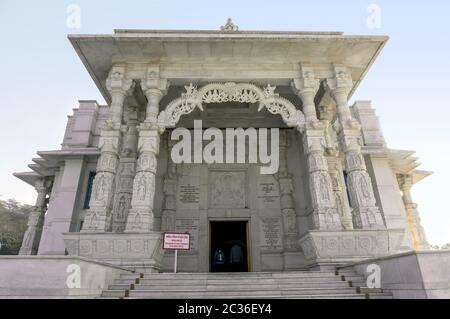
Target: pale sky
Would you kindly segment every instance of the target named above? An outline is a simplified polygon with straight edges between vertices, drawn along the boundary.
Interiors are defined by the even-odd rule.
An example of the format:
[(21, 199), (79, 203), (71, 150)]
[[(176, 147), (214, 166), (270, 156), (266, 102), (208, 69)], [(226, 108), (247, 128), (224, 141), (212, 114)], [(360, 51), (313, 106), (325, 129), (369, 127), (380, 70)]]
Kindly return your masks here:
[[(67, 34), (76, 33), (88, 34), (112, 33), (114, 28), (183, 29), (205, 29), (218, 30), (230, 16), (241, 30), (323, 31), (342, 31), (346, 34), (367, 35), (388, 35), (391, 39), (354, 95), (352, 99), (371, 100), (377, 111), (389, 148), (415, 150), (422, 163), (421, 169), (435, 171), (433, 175), (422, 181), (413, 188), (413, 199), (419, 206), (423, 225), (431, 244), (442, 244), (450, 242), (450, 211), (448, 202), (450, 174), (449, 166), (450, 106), (447, 94), (450, 90), (450, 21), (450, 2), (445, 0), (425, 1), (332, 1), (328, 0), (316, 1), (244, 1), (240, 0), (210, 1), (137, 1), (129, 0), (118, 3), (111, 1), (10, 1), (0, 0), (0, 122), (0, 137), (2, 160), (0, 167), (0, 199), (14, 198), (24, 203), (33, 204), (36, 197), (34, 189), (12, 176), (12, 172), (25, 171), (38, 150), (60, 149), (67, 117), (77, 105), (78, 100), (95, 99), (104, 104), (99, 92), (67, 39)], [(69, 4), (76, 4), (80, 9), (80, 28), (74, 28), (67, 24)], [(371, 3), (381, 10), (379, 29), (371, 27), (367, 22)]]

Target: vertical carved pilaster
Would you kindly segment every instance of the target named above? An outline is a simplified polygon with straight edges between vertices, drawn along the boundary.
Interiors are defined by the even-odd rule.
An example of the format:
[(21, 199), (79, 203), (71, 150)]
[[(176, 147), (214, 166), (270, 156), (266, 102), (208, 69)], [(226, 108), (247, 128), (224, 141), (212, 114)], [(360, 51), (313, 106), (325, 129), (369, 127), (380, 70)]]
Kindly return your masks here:
[(313, 212), (312, 225), (314, 229), (327, 230), (338, 230), (342, 229), (342, 224), (337, 210), (336, 203), (333, 191), (331, 178), (328, 169), (327, 161), (323, 153), (323, 130), (319, 129), (307, 129), (303, 134), (303, 146), (307, 156), (310, 189), (312, 200)]
[(143, 123), (138, 127), (139, 135), (139, 141), (138, 145), (139, 157), (137, 162), (136, 173), (133, 184), (132, 204), (132, 208), (129, 213), (126, 226), (126, 232), (139, 232), (152, 231), (154, 226), (154, 221), (153, 204), (155, 192), (155, 179), (157, 164), (157, 157), (159, 150), (160, 136), (158, 130), (147, 123)]
[(319, 82), (315, 77), (313, 69), (309, 66), (301, 65), (301, 78), (293, 80), (292, 86), (297, 95), (301, 98), (303, 105), (303, 112), (305, 113), (306, 123), (304, 131), (302, 132), (303, 138), (304, 151), (307, 156), (308, 169), (309, 173), (309, 184), (312, 201), (313, 212), (312, 213), (312, 225), (313, 229), (329, 230), (338, 230), (343, 228), (337, 210), (326, 158), (324, 155), (324, 146), (326, 145), (324, 131), (325, 127), (323, 123), (318, 120), (314, 102), (314, 98), (319, 86)]
[(412, 235), (414, 248), (416, 250), (427, 250), (431, 248), (427, 240), (425, 232), (421, 224), (420, 215), (417, 209), (417, 204), (413, 202), (411, 194), (411, 189), (413, 185), (413, 176), (405, 174), (400, 174), (402, 175), (397, 175), (398, 182), (402, 193), (402, 197), (405, 208), (407, 215), (407, 221), (408, 227)]
[(371, 179), (367, 171), (361, 149), (361, 128), (359, 124), (356, 120), (352, 118), (347, 99), (349, 91), (352, 86), (352, 81), (350, 76), (344, 67), (335, 67), (335, 77), (326, 80), (326, 85), (337, 105), (338, 120), (335, 124), (335, 129), (338, 135), (339, 141), (345, 155), (345, 169), (347, 173), (347, 182), (349, 189), (350, 199), (353, 210), (353, 223), (355, 228), (370, 229), (380, 229), (385, 228), (382, 216), (379, 209), (376, 205)]
[(125, 136), (119, 163), (117, 180), (116, 185), (116, 193), (114, 199), (112, 227), (112, 232), (122, 232), (125, 230), (127, 219), (131, 205), (131, 200), (133, 189), (133, 181), (135, 176), (138, 135), (137, 129), (136, 127), (138, 123), (136, 108), (132, 108), (130, 107), (127, 113), (128, 115), (127, 126), (123, 128)]
[(294, 190), (292, 179), (292, 175), (288, 173), (287, 152), (289, 145), (289, 134), (286, 130), (280, 131), (280, 154), (279, 171), (277, 176), (280, 190), (280, 199), (281, 211), (283, 219), (284, 237), (285, 250), (296, 250), (297, 248), (298, 235), (297, 218), (292, 195)]
[(322, 105), (320, 108), (320, 117), (321, 121), (325, 126), (324, 130), (326, 147), (326, 157), (328, 164), (328, 168), (332, 182), (332, 188), (336, 202), (336, 206), (344, 229), (349, 230), (353, 229), (352, 212), (349, 204), (341, 160), (339, 156), (339, 148), (337, 140), (332, 128), (331, 121), (333, 117), (333, 113), (329, 107)]
[(169, 84), (167, 80), (159, 78), (159, 66), (150, 66), (147, 71), (147, 77), (141, 81), (141, 86), (147, 98), (146, 119), (138, 128), (139, 135), (138, 150), (139, 156), (137, 162), (136, 173), (133, 184), (132, 204), (132, 208), (129, 213), (126, 226), (126, 232), (145, 232), (154, 230), (154, 204), (157, 158), (159, 153), (160, 141), (160, 129), (156, 123), (157, 117), (159, 110), (159, 103), (163, 95), (165, 94)]
[(329, 167), (330, 175), (332, 180), (333, 190), (335, 196), (336, 202), (336, 206), (341, 219), (342, 224), (344, 229), (348, 230), (352, 230), (354, 228), (353, 226), (352, 211), (348, 202), (345, 183), (343, 173), (343, 169), (339, 158), (335, 157), (329, 160)]
[(86, 215), (85, 221), (83, 227), (82, 232), (111, 231), (112, 221), (112, 209), (115, 190), (115, 180), (119, 159), (119, 152), (122, 141), (122, 135), (121, 131), (122, 125), (123, 105), (125, 97), (134, 89), (134, 81), (125, 78), (125, 66), (113, 66), (106, 82), (107, 87), (111, 95), (111, 116), (102, 129), (99, 144), (101, 150), (101, 154), (97, 164), (97, 173), (93, 185), (93, 196), (91, 197), (90, 208)]
[(171, 156), (171, 151), (173, 146), (175, 142), (170, 139), (169, 135), (167, 135), (167, 146), (168, 155), (167, 172), (164, 181), (164, 204), (162, 214), (162, 220), (161, 231), (175, 231), (176, 209), (176, 199), (177, 179), (176, 164), (172, 161)]
[(47, 207), (47, 202), (46, 197), (49, 192), (51, 188), (51, 181), (46, 180), (43, 178), (40, 179), (35, 182), (35, 188), (38, 194), (35, 205), (33, 210), (30, 214), (28, 218), (27, 228), (25, 232), (21, 247), (18, 255), (36, 255), (37, 253), (41, 236), (44, 222), (45, 214)]

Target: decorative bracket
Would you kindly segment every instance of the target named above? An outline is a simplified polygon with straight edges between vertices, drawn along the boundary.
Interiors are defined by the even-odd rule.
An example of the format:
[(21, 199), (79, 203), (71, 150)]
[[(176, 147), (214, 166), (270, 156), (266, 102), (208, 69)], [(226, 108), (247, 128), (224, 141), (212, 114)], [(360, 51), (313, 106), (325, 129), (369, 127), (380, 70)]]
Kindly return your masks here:
[(240, 83), (229, 82), (225, 83), (214, 83), (208, 84), (198, 89), (192, 84), (185, 86), (186, 92), (180, 97), (174, 100), (168, 104), (165, 110), (161, 111), (158, 117), (158, 124), (162, 127), (175, 127), (182, 115), (192, 113), (196, 107), (203, 111), (202, 103), (223, 103), (228, 102), (251, 103), (259, 103), (258, 112), (265, 107), (271, 114), (279, 114), (287, 126), (303, 129), (305, 122), (304, 114), (299, 110), (288, 100), (278, 95), (275, 91), (276, 87), (269, 85), (263, 89), (249, 83)]

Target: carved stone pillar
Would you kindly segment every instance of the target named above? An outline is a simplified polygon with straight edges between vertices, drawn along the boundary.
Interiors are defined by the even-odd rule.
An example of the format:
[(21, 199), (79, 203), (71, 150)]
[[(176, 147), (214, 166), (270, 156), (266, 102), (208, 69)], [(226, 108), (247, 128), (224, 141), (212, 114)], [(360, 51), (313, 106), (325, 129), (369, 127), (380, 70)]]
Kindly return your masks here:
[(334, 115), (330, 108), (325, 106), (320, 106), (320, 120), (325, 126), (324, 130), (326, 147), (326, 157), (328, 164), (328, 168), (332, 182), (332, 187), (336, 202), (336, 206), (344, 229), (349, 230), (353, 229), (353, 224), (351, 210), (348, 199), (342, 165), (339, 155), (339, 148), (336, 137), (332, 128), (331, 121)]
[(277, 175), (280, 191), (280, 201), (284, 232), (284, 243), (286, 251), (295, 251), (297, 248), (298, 235), (297, 222), (297, 218), (292, 195), (294, 190), (292, 180), (292, 175), (288, 172), (287, 155), (287, 150), (289, 146), (289, 136), (287, 130), (282, 130), (280, 133), (280, 142), (279, 146), (280, 148), (279, 171)]
[(344, 177), (342, 173), (343, 171), (342, 166), (338, 158), (333, 158), (337, 160), (332, 162), (329, 158), (329, 168), (330, 174), (332, 181), (333, 191), (335, 196), (336, 204), (337, 209), (340, 216), (343, 227), (346, 230), (352, 230), (353, 228), (352, 211), (348, 202)]
[(141, 82), (141, 87), (147, 98), (146, 117), (145, 122), (150, 123), (156, 123), (159, 112), (159, 103), (162, 97), (165, 95), (170, 84), (166, 79), (161, 79), (159, 75), (160, 71), (159, 69), (159, 65), (153, 65), (148, 67), (146, 74), (146, 78)]
[(167, 135), (167, 146), (168, 157), (167, 172), (164, 181), (164, 203), (162, 215), (161, 231), (175, 231), (176, 209), (176, 199), (177, 179), (176, 164), (172, 161), (171, 156), (171, 150), (175, 142), (170, 139), (169, 135)]
[(431, 248), (427, 240), (423, 227), (422, 227), (419, 213), (417, 209), (417, 204), (413, 202), (411, 195), (411, 189), (413, 185), (413, 176), (405, 174), (400, 174), (402, 175), (397, 175), (398, 182), (403, 195), (402, 197), (405, 208), (407, 215), (407, 223), (412, 236), (415, 250), (427, 250)]
[(111, 118), (107, 121), (102, 129), (99, 142), (99, 146), (101, 153), (97, 166), (97, 173), (93, 185), (93, 196), (91, 197), (90, 208), (86, 215), (85, 221), (83, 227), (82, 232), (107, 232), (111, 231), (112, 214), (111, 214), (115, 189), (115, 180), (119, 157), (119, 153), (122, 140), (122, 136), (121, 129), (122, 125), (123, 105), (126, 95), (131, 92), (134, 87), (134, 82), (130, 79), (125, 78), (125, 66), (113, 66), (106, 82), (107, 87), (111, 95)]
[(35, 188), (38, 194), (35, 205), (33, 210), (30, 214), (28, 218), (27, 228), (25, 232), (21, 247), (18, 255), (36, 255), (38, 250), (40, 240), (42, 232), (47, 204), (46, 196), (51, 188), (51, 182), (42, 178), (37, 180), (35, 184)]
[(123, 232), (125, 229), (127, 219), (131, 205), (131, 200), (133, 188), (133, 184), (136, 168), (136, 159), (137, 151), (138, 133), (136, 127), (138, 123), (136, 107), (130, 107), (127, 113), (127, 126), (123, 128), (124, 134), (124, 142), (122, 148), (118, 170), (118, 175), (116, 179), (116, 193), (114, 199), (112, 229), (113, 232)]
[(335, 129), (338, 135), (338, 138), (345, 155), (345, 168), (347, 175), (347, 184), (349, 188), (350, 201), (353, 209), (353, 224), (355, 228), (364, 229), (381, 229), (385, 228), (382, 216), (379, 209), (376, 205), (371, 179), (367, 171), (362, 153), (360, 144), (361, 140), (360, 124), (352, 117), (348, 104), (347, 98), (352, 85), (352, 80), (345, 68), (339, 67), (335, 67), (335, 77), (326, 80), (327, 87), (336, 103), (337, 107), (338, 120), (335, 124)]
[(139, 135), (138, 150), (139, 154), (133, 186), (132, 203), (132, 208), (129, 213), (126, 226), (126, 232), (148, 232), (154, 230), (154, 214), (153, 210), (155, 190), (155, 179), (157, 164), (157, 156), (159, 152), (160, 140), (160, 129), (157, 125), (157, 116), (159, 109), (159, 103), (168, 88), (168, 81), (159, 78), (159, 67), (148, 67), (147, 78), (141, 82), (141, 86), (147, 98), (147, 108), (146, 119), (138, 128)]
[(309, 175), (309, 183), (312, 200), (313, 214), (312, 222), (313, 229), (320, 230), (342, 230), (342, 224), (337, 209), (333, 191), (331, 178), (328, 171), (328, 165), (325, 157), (323, 154), (323, 130), (317, 130), (307, 129), (303, 134), (303, 139), (304, 149), (307, 155), (307, 159)]
[(303, 137), (304, 151), (307, 157), (309, 176), (309, 183), (313, 209), (312, 216), (312, 225), (313, 229), (322, 230), (341, 230), (342, 226), (336, 206), (332, 185), (331, 178), (328, 171), (328, 166), (324, 151), (325, 141), (324, 130), (325, 126), (322, 122), (318, 121), (315, 107), (314, 98), (319, 86), (318, 80), (316, 79), (312, 68), (307, 66), (301, 66), (301, 73), (302, 77), (293, 81), (292, 85), (295, 91), (302, 100), (306, 121), (305, 129), (302, 133)]

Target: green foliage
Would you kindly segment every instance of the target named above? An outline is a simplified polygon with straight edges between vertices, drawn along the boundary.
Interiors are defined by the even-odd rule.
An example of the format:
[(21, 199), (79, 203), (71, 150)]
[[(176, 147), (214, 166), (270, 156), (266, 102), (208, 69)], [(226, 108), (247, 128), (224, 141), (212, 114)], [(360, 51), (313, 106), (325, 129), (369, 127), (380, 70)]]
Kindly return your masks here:
[(28, 215), (33, 210), (33, 206), (22, 204), (12, 198), (7, 200), (0, 200), (0, 240), (1, 244), (0, 251), (0, 255), (13, 255), (18, 254), (27, 225)]

